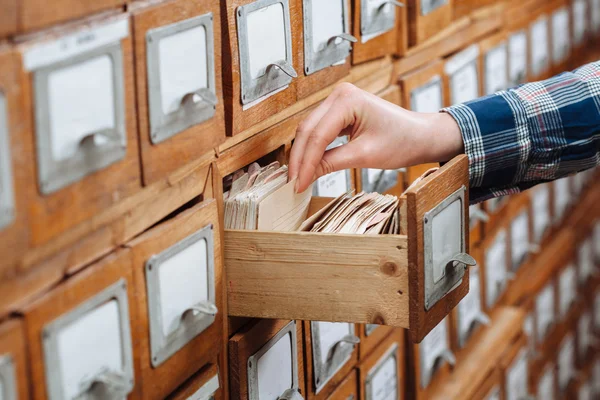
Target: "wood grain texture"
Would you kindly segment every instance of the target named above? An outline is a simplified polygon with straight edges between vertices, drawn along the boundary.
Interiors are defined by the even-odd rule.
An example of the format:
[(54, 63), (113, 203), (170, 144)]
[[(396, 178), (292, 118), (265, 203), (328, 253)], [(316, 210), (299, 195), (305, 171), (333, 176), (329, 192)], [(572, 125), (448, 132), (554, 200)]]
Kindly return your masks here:
[(488, 6), (498, 2), (495, 0), (453, 0), (453, 7), (452, 14), (454, 20), (470, 15), (474, 10), (478, 8)]
[[(308, 320), (383, 324), (408, 328), (408, 273), (406, 236), (396, 235), (357, 235), (321, 234), (306, 232), (268, 232), (225, 230), (225, 263), (227, 270), (229, 311), (230, 315), (266, 318), (284, 318)], [(358, 281), (361, 287), (360, 293), (355, 292)]]
[[(314, 370), (313, 339), (310, 321), (303, 321), (304, 339), (304, 347), (306, 386), (306, 394), (305, 398), (309, 400), (323, 400), (331, 398), (338, 387), (341, 386), (347, 375), (352, 371), (358, 360), (358, 346), (360, 345), (355, 346), (349, 358), (339, 370), (334, 375), (330, 377), (327, 383), (321, 389), (317, 394), (316, 389)], [(355, 326), (355, 335), (358, 336), (358, 326)]]
[[(31, 379), (33, 383), (32, 388), (32, 399), (48, 399), (44, 361), (44, 354), (42, 342), (42, 331), (45, 325), (66, 313), (71, 311), (106, 288), (122, 279), (126, 280), (129, 306), (129, 318), (133, 336), (138, 320), (136, 302), (133, 287), (133, 280), (130, 250), (123, 249), (111, 254), (92, 266), (62, 283), (39, 299), (27, 305), (23, 311), (26, 333)], [(135, 387), (128, 397), (130, 399), (138, 399), (140, 387), (139, 377), (136, 377)], [(139, 361), (134, 351), (134, 368)], [(132, 338), (134, 350), (136, 346), (136, 341)]]
[(394, 330), (394, 328), (387, 326), (380, 325), (375, 329), (368, 335), (366, 333), (366, 325), (360, 323), (357, 328), (358, 332), (357, 335), (360, 339), (360, 342), (358, 346), (359, 356), (359, 362), (361, 362), (369, 356), (379, 344), (385, 340)]
[[(294, 59), (300, 68), (296, 71), (299, 75), (296, 81), (297, 89), (297, 100), (301, 100), (325, 87), (332, 85), (336, 83), (349, 74), (350, 68), (350, 56), (348, 56), (343, 64), (329, 67), (307, 76), (305, 69), (304, 36), (304, 15), (303, 0), (290, 0), (290, 2), (295, 2), (300, 24), (297, 28), (292, 30), (292, 46), (295, 52)], [(348, 17), (348, 23), (350, 23), (350, 17)], [(346, 0), (350, 5), (350, 0)]]
[[(146, 185), (166, 176), (186, 165), (195, 161), (203, 155), (210, 152), (224, 141), (226, 136), (225, 131), (224, 105), (222, 85), (221, 60), (221, 26), (220, 7), (218, 3), (208, 0), (195, 1), (173, 0), (133, 11), (132, 16), (136, 66), (137, 110), (143, 181)], [(150, 134), (149, 101), (148, 97), (147, 56), (146, 35), (149, 30), (175, 23), (199, 16), (212, 12), (213, 20), (214, 52), (214, 63), (217, 104), (214, 116), (209, 120), (191, 127), (155, 146), (151, 141)]]
[(489, 381), (493, 383), (499, 383), (498, 377), (495, 372), (505, 356), (504, 351), (522, 338), (522, 327), (525, 316), (524, 312), (518, 308), (502, 307), (495, 310), (490, 316), (492, 322), (490, 326), (479, 330), (462, 351), (456, 354), (457, 358), (457, 363), (450, 376), (446, 380), (434, 379), (428, 389), (425, 398), (433, 400), (450, 399), (479, 399), (484, 397), (477, 397), (476, 393), (481, 392), (483, 383)]
[[(365, 359), (360, 362), (357, 367), (359, 378), (359, 399), (367, 399), (366, 388), (366, 380), (370, 372), (394, 345), (397, 345), (396, 355), (397, 359), (397, 374), (399, 381), (398, 393), (404, 395), (408, 375), (414, 373), (408, 369), (403, 361), (406, 357), (405, 340), (405, 331), (402, 329), (394, 329), (392, 333)], [(403, 395), (398, 398), (405, 398)]]
[(52, 7), (48, 9), (47, 4), (44, 0), (21, 0), (19, 6), (19, 20), (18, 27), (19, 33), (23, 33), (48, 27), (52, 25), (88, 16), (106, 10), (123, 10), (125, 5), (125, 0), (101, 0), (89, 1), (67, 0), (58, 0), (52, 3)]
[(481, 384), (474, 394), (471, 398), (471, 400), (486, 400), (490, 398), (495, 392), (495, 391), (500, 389), (502, 383), (500, 370), (496, 369), (481, 383)]
[(0, 230), (0, 277), (0, 286), (2, 281), (15, 278), (17, 274), (17, 264), (29, 246), (29, 231), (26, 202), (27, 187), (24, 182), (32, 169), (30, 156), (25, 151), (22, 140), (24, 124), (22, 122), (25, 117), (25, 112), (20, 101), (22, 94), (19, 77), (21, 66), (20, 59), (14, 50), (8, 46), (0, 46), (0, 93), (5, 98), (8, 135), (8, 143), (10, 147), (7, 151), (11, 163), (13, 196), (15, 214), (11, 223)]
[(353, 369), (345, 378), (335, 390), (328, 398), (328, 400), (336, 400), (340, 399), (348, 400), (352, 398), (357, 400), (359, 397), (357, 369)]
[[(140, 190), (141, 184), (138, 151), (137, 128), (135, 117), (135, 100), (132, 45), (130, 36), (121, 40), (123, 60), (125, 113), (127, 149), (123, 159), (89, 175), (76, 182), (49, 195), (45, 196), (39, 192), (37, 174), (29, 173), (23, 183), (27, 189), (31, 241), (34, 246), (41, 245), (90, 218), (104, 211)], [(23, 103), (26, 111), (24, 120), (24, 133), (21, 138), (21, 145), (24, 153), (29, 155), (30, 160), (35, 158), (30, 155), (35, 155), (35, 126), (34, 121), (33, 74), (23, 70), (21, 73), (23, 85)], [(27, 42), (18, 47), (22, 53), (31, 43)], [(123, 17), (105, 19), (100, 23), (107, 23)]]
[[(142, 385), (142, 398), (154, 400), (163, 399), (196, 372), (198, 368), (214, 360), (224, 348), (223, 335), (224, 324), (223, 299), (223, 267), (220, 234), (220, 223), (216, 201), (211, 199), (201, 203), (152, 229), (125, 245), (131, 249), (135, 289), (138, 323), (134, 329), (139, 360), (139, 369), (136, 374)], [(209, 225), (213, 225), (214, 253), (214, 277), (216, 305), (218, 312), (213, 323), (179, 350), (157, 367), (152, 367), (150, 344), (150, 324), (148, 308), (148, 296), (145, 271), (146, 262), (154, 255), (159, 254), (187, 237)]]
[(221, 400), (225, 399), (224, 394), (225, 390), (223, 380), (223, 375), (227, 375), (227, 369), (220, 370), (218, 364), (212, 363), (205, 366), (191, 377), (174, 392), (165, 398), (168, 400), (187, 400), (194, 399), (193, 395), (199, 390), (211, 379), (218, 374), (219, 376), (219, 389), (214, 394), (213, 400)]
[(27, 347), (24, 326), (22, 319), (18, 318), (14, 318), (5, 321), (0, 324), (0, 356), (9, 355), (12, 360), (15, 379), (15, 388), (17, 399), (29, 399), (30, 385), (28, 373), (27, 351)]
[(453, 5), (455, 0), (449, 0), (443, 5), (424, 16), (421, 13), (421, 6), (422, 0), (408, 0), (408, 7), (409, 35), (409, 46), (415, 46), (422, 43), (439, 32), (439, 30), (449, 26), (452, 21), (452, 13)]
[(398, 40), (402, 38), (397, 32), (402, 29), (406, 29), (406, 12), (403, 7), (395, 7), (401, 9), (396, 15), (396, 22), (393, 28), (382, 34), (363, 43), (361, 31), (361, 3), (368, 0), (352, 0), (352, 34), (359, 40), (353, 44), (352, 59), (352, 64), (355, 65), (380, 58), (387, 55), (391, 55), (396, 53), (402, 48), (402, 44), (398, 45)]
[[(289, 320), (269, 320), (265, 319), (255, 321), (233, 336), (229, 341), (229, 363), (230, 397), (233, 400), (248, 400), (248, 359), (257, 352), (272, 338), (290, 322)], [(302, 322), (298, 321), (296, 323), (298, 371), (298, 380), (300, 392), (304, 397), (306, 394), (304, 372), (303, 343), (303, 333)]]
[(12, 36), (17, 32), (18, 16), (18, 10), (19, 4), (18, 0), (2, 0), (0, 3), (0, 10), (2, 10), (2, 13), (0, 13), (0, 39)]
[[(464, 155), (455, 158), (447, 163), (434, 174), (430, 175), (412, 189), (406, 193), (408, 208), (407, 212), (409, 272), (410, 314), (411, 339), (416, 342), (420, 342), (428, 332), (436, 326), (458, 303), (468, 293), (468, 273), (464, 276), (460, 285), (437, 302), (429, 311), (425, 311), (424, 300), (424, 236), (422, 223), (424, 214), (464, 185), (468, 189), (468, 160)], [(465, 194), (464, 215), (464, 224), (468, 228), (468, 190)], [(465, 238), (467, 251), (469, 242), (467, 229)]]
[[(272, 124), (281, 121), (283, 115), (275, 116), (295, 102), (297, 98), (297, 90), (296, 83), (297, 79), (293, 79), (288, 88), (274, 95), (245, 111), (242, 109), (241, 94), (241, 81), (240, 58), (238, 44), (236, 11), (238, 7), (253, 3), (255, 0), (226, 0), (220, 2), (222, 26), (228, 26), (227, 30), (223, 30), (222, 48), (223, 82), (223, 91), (225, 107), (225, 113), (228, 117), (226, 121), (226, 131), (229, 136), (234, 136), (248, 129), (270, 117), (274, 117)], [(292, 1), (289, 5), (291, 27), (291, 31), (302, 29), (303, 23), (300, 17), (296, 2)], [(293, 68), (300, 72), (298, 58), (293, 56)], [(296, 47), (299, 43), (292, 43), (292, 47)], [(292, 53), (294, 55), (298, 52), (293, 48)]]

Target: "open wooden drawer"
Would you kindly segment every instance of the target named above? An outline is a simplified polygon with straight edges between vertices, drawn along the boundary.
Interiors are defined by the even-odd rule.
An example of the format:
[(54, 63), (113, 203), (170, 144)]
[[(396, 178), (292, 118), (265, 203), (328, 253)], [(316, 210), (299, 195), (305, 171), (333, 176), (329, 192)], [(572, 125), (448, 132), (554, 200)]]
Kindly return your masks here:
[[(401, 235), (357, 235), (323, 234), (304, 232), (269, 232), (234, 230), (225, 230), (225, 261), (227, 281), (229, 315), (251, 317), (381, 324), (409, 329), (412, 340), (418, 342), (449, 313), (468, 292), (468, 274), (464, 273), (471, 260), (468, 254), (468, 161), (466, 156), (459, 156), (425, 178), (400, 197)], [(317, 209), (328, 200), (313, 196), (311, 207)]]

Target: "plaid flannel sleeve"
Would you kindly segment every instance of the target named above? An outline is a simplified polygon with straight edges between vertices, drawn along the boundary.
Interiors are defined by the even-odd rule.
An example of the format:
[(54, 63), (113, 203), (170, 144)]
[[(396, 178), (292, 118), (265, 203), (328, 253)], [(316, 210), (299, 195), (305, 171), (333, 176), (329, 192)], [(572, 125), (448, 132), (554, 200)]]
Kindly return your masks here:
[(557, 179), (598, 165), (600, 161), (600, 61), (588, 64), (572, 72), (563, 73), (545, 81), (530, 83), (469, 102), (443, 109), (456, 120), (462, 133), (466, 153), (469, 159), (470, 182), (471, 188), (470, 197), (472, 203), (525, 190), (537, 184)]

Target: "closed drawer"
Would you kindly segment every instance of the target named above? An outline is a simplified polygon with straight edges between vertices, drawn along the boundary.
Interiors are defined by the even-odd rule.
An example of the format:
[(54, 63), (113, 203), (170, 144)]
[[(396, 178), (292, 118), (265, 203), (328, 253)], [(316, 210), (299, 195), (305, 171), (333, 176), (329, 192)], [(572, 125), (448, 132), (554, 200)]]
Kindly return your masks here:
[(473, 253), (477, 261), (480, 268), (482, 303), (485, 310), (489, 312), (500, 302), (508, 284), (509, 258), (510, 254), (509, 249), (509, 236), (506, 226), (497, 227), (496, 232), (492, 232), (486, 235), (480, 246)]
[(448, 26), (452, 20), (452, 9), (455, 0), (407, 0), (408, 8), (409, 34), (409, 46), (415, 46), (421, 44), (438, 33), (442, 29)]
[(353, 369), (344, 380), (328, 398), (330, 400), (355, 400), (359, 398), (358, 385), (358, 381), (357, 370)]
[(536, 395), (536, 398), (550, 399), (554, 398), (557, 390), (556, 385), (556, 365), (553, 360), (547, 363), (540, 369), (531, 369), (530, 374), (530, 379), (532, 383), (530, 386), (531, 393)]
[(482, 77), (480, 93), (483, 95), (488, 95), (508, 88), (508, 46), (506, 33), (500, 33), (485, 39), (480, 42), (480, 57)]
[[(381, 324), (410, 329), (412, 340), (420, 341), (458, 302), (468, 291), (468, 277), (464, 263), (451, 261), (468, 251), (467, 158), (459, 156), (400, 196), (401, 235), (354, 235), (320, 234), (304, 232), (270, 232), (225, 230), (225, 263), (227, 270), (229, 315), (266, 318), (291, 318), (305, 320)], [(327, 200), (313, 196), (312, 207), (324, 204)], [(360, 294), (355, 291), (358, 284), (362, 288)], [(265, 302), (267, 292), (271, 301)]]
[(539, 11), (535, 14), (535, 18), (529, 23), (529, 43), (528, 41), (530, 73), (529, 77), (530, 81), (535, 81), (543, 79), (547, 77), (551, 74), (551, 62), (552, 64), (551, 53), (550, 24), (550, 16), (545, 12), (546, 7), (541, 7)]
[(229, 362), (230, 376), (237, 377), (232, 381), (230, 395), (233, 400), (243, 399), (254, 400), (268, 398), (286, 398), (303, 399), (306, 394), (304, 386), (304, 370), (302, 348), (302, 324), (296, 321), (276, 320), (256, 320), (236, 334), (229, 341)]
[(444, 98), (445, 106), (449, 106), (466, 102), (480, 97), (481, 66), (479, 61), (480, 49), (478, 44), (469, 47), (446, 60), (444, 66)]
[(315, 92), (338, 81), (349, 74), (350, 68), (350, 55), (356, 38), (352, 36), (350, 28), (351, 16), (350, 0), (334, 0), (325, 2), (316, 0), (291, 0), (298, 2), (297, 10), (303, 21), (302, 29), (297, 29), (292, 31), (294, 47), (296, 51), (295, 57), (299, 65), (297, 85), (297, 99), (302, 99)]
[[(132, 194), (140, 188), (140, 178), (135, 113), (133, 66), (129, 20), (124, 16), (91, 22), (87, 25), (57, 34), (58, 39), (36, 42), (25, 42), (20, 47), (23, 65), (24, 92), (32, 95), (23, 97), (28, 116), (30, 112), (34, 119), (26, 126), (33, 137), (22, 136), (23, 148), (35, 155), (37, 176), (27, 183), (30, 188), (29, 205), (33, 244), (41, 244)], [(35, 150), (30, 146), (35, 143)]]
[(526, 340), (523, 335), (512, 347), (508, 349), (507, 353), (501, 362), (501, 366), (503, 377), (503, 382), (502, 391), (504, 399), (509, 400), (526, 398), (530, 396), (529, 381), (528, 350), (526, 346)]
[(26, 343), (24, 325), (21, 319), (11, 319), (0, 324), (0, 397), (5, 400), (29, 399), (29, 380), (27, 366)]
[(358, 346), (359, 352), (359, 361), (362, 361), (391, 333), (394, 328), (375, 324), (362, 324), (358, 326), (358, 335), (360, 339), (360, 342)]
[(407, 30), (407, 13), (405, 7), (398, 6), (398, 2), (379, 0), (358, 0), (353, 2), (353, 35), (358, 39), (353, 49), (352, 60), (353, 65), (376, 59), (387, 55), (403, 53), (406, 47), (406, 36), (401, 35)]
[(222, 283), (223, 279), (219, 221), (216, 200), (208, 199), (148, 231), (127, 245), (132, 251), (138, 311), (140, 316), (139, 335), (137, 341), (139, 347), (140, 369), (137, 375), (142, 380), (142, 393), (144, 399), (162, 399), (174, 390), (202, 366), (216, 358), (223, 348), (223, 331), (224, 317)]
[(179, 1), (134, 9), (133, 14), (138, 102), (138, 117), (140, 128), (141, 153), (144, 183), (149, 184), (200, 158), (214, 149), (225, 139), (224, 105), (222, 92), (220, 7), (217, 3), (205, 0), (196, 2)]
[(106, 393), (113, 398), (137, 398), (134, 381), (134, 350), (132, 344), (132, 329), (138, 326), (134, 307), (129, 307), (134, 301), (132, 283), (131, 253), (122, 249), (74, 276), (26, 308), (24, 312), (33, 385), (33, 399), (75, 399), (81, 396), (98, 396)]
[(304, 327), (306, 359), (307, 392), (306, 399), (327, 399), (355, 365), (358, 359), (358, 347), (360, 339), (355, 324), (339, 322), (330, 322), (306, 321)]
[(18, 0), (2, 0), (0, 3), (0, 9), (2, 10), (2, 14), (0, 16), (0, 38), (12, 36), (17, 32), (18, 16)]
[(453, 0), (453, 17), (455, 20), (469, 15), (479, 7), (483, 7), (494, 4), (496, 2), (493, 0)]
[(223, 377), (217, 364), (210, 364), (205, 366), (184, 383), (173, 393), (165, 398), (168, 400), (202, 400), (207, 399), (220, 400), (224, 399)]
[(282, 111), (296, 101), (296, 79), (300, 73), (297, 52), (294, 47), (292, 32), (302, 28), (302, 20), (298, 18), (297, 1), (291, 0), (226, 0), (222, 6), (228, 26), (227, 40), (224, 44), (224, 67), (223, 74), (225, 109), (228, 119), (227, 134), (233, 136), (244, 131)]
[(570, 60), (572, 49), (572, 38), (571, 34), (573, 31), (571, 16), (570, 2), (563, 0), (554, 0), (549, 7), (550, 25), (550, 42), (552, 69), (553, 73), (559, 73), (565, 71)]
[(402, 329), (395, 329), (391, 335), (375, 349), (371, 355), (360, 363), (358, 367), (359, 377), (359, 390), (361, 399), (397, 399), (404, 398), (406, 385), (405, 361), (404, 332)]
[(7, 46), (0, 46), (0, 255), (0, 282), (6, 276), (15, 276), (15, 270), (17, 262), (26, 252), (28, 235), (26, 213), (26, 186), (23, 182), (32, 170), (32, 165), (28, 164), (28, 157), (24, 157), (25, 149), (21, 146), (23, 134), (22, 126), (23, 111), (20, 100), (23, 93), (19, 84), (19, 58), (15, 51)]

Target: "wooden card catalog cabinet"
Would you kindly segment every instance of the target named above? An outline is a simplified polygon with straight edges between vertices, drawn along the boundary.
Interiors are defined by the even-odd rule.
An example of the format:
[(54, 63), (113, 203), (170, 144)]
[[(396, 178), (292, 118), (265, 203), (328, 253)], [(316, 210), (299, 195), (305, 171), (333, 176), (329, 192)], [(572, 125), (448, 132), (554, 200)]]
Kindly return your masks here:
[(551, 210), (550, 206), (551, 198), (551, 188), (549, 184), (543, 184), (535, 188), (530, 192), (531, 200), (532, 235), (532, 244), (541, 244), (546, 235), (551, 224)]
[[(475, 261), (468, 254), (468, 202), (466, 189), (468, 185), (467, 158), (461, 155), (424, 178), (401, 197), (400, 235), (352, 235), (303, 232), (270, 232), (235, 230), (225, 230), (225, 263), (227, 270), (228, 305), (229, 315), (264, 318), (291, 318), (301, 320), (379, 324), (410, 329), (412, 340), (419, 341), (466, 295), (468, 283), (467, 265), (474, 265)], [(265, 302), (263, 293), (268, 293), (279, 301)], [(312, 198), (312, 204), (323, 204), (324, 199)], [(298, 263), (302, 263), (302, 276), (298, 275)], [(358, 284), (364, 289), (357, 293), (355, 289)]]
[(0, 324), (0, 399), (5, 400), (29, 399), (29, 384), (27, 374), (26, 348), (24, 327), (22, 321), (18, 319), (10, 320), (10, 319)]
[(564, 0), (555, 1), (555, 4), (551, 14), (551, 47), (553, 70), (556, 74), (565, 71), (571, 55), (571, 25), (570, 10), (568, 2)]
[(401, 1), (392, 0), (357, 0), (352, 2), (353, 6), (353, 34), (357, 39), (352, 51), (352, 63), (355, 65), (391, 54), (403, 55), (406, 48), (407, 17), (406, 8)]
[(535, 341), (539, 344), (543, 344), (547, 338), (551, 330), (557, 324), (556, 307), (555, 308), (556, 300), (556, 295), (554, 282), (550, 282), (538, 293), (535, 299), (536, 323), (535, 331), (537, 336)]
[(220, 8), (218, 4), (207, 0), (191, 2), (180, 0), (175, 2), (150, 6), (140, 6), (132, 10), (133, 16), (136, 59), (136, 73), (142, 166), (144, 183), (148, 184), (160, 179), (211, 151), (225, 139), (224, 107), (222, 94), (221, 51), (221, 29)]
[(298, 72), (300, 76), (297, 83), (297, 99), (302, 99), (315, 92), (338, 81), (348, 74), (350, 70), (350, 56), (353, 44), (358, 40), (351, 35), (350, 26), (350, 0), (321, 1), (317, 0), (291, 0), (299, 3), (298, 10), (302, 10), (303, 29), (296, 29), (292, 33), (294, 39), (292, 43), (297, 43), (295, 56), (298, 61), (299, 68)]
[(305, 334), (307, 390), (306, 399), (327, 399), (353, 367), (358, 359), (358, 352), (357, 348), (360, 340), (355, 331), (355, 324), (341, 323), (306, 321), (304, 326)]
[[(360, 342), (358, 346), (359, 352), (359, 361), (363, 360), (395, 329), (388, 326), (383, 326), (375, 324), (358, 325)], [(600, 294), (599, 296), (599, 303), (600, 301)]]
[(298, 60), (293, 58), (296, 52), (292, 47), (298, 44), (292, 42), (292, 30), (302, 29), (301, 21), (297, 16), (297, 0), (226, 0), (223, 6), (229, 31), (224, 37), (228, 41), (224, 43), (223, 62), (223, 79), (226, 120), (228, 135), (236, 135), (275, 115), (296, 101), (296, 81), (299, 69)]
[(507, 43), (508, 49), (508, 83), (507, 87), (513, 87), (526, 82), (529, 72), (528, 53), (528, 36), (526, 28), (521, 28), (509, 34)]
[(367, 400), (383, 400), (400, 399), (404, 398), (405, 388), (406, 383), (404, 367), (405, 363), (404, 336), (402, 329), (397, 329), (383, 342), (364, 360), (358, 365), (360, 392), (359, 398)]
[[(338, 171), (326, 175), (318, 179), (313, 186), (313, 195), (321, 197), (337, 197), (355, 188), (354, 176), (353, 175), (353, 170), (349, 169)], [(331, 144), (327, 146), (326, 150), (330, 150), (348, 143), (348, 139), (346, 135), (335, 139)]]
[(125, 0), (102, 0), (87, 2), (83, 2), (76, 0), (64, 0), (59, 3), (53, 4), (51, 11), (47, 9), (47, 3), (43, 0), (24, 0), (19, 2), (19, 22), (18, 26), (19, 32), (26, 32), (36, 30), (83, 17), (101, 12), (106, 10), (121, 11), (127, 1)]
[(444, 69), (445, 105), (452, 105), (466, 102), (480, 97), (480, 68), (479, 57), (480, 51), (478, 45), (473, 45), (448, 59), (445, 64)]
[(542, 14), (532, 21), (529, 27), (529, 40), (528, 44), (529, 52), (529, 60), (530, 70), (529, 81), (535, 81), (543, 79), (547, 77), (551, 74), (550, 37), (549, 18), (547, 14)]
[(409, 36), (409, 46), (415, 46), (423, 43), (428, 39), (433, 37), (452, 22), (452, 11), (454, 0), (408, 0)]
[[(119, 15), (119, 17), (92, 23), (83, 28), (68, 32), (50, 41), (23, 43), (20, 48), (23, 61), (24, 92), (32, 95), (23, 97), (26, 110), (34, 116), (35, 121), (28, 131), (33, 132), (33, 138), (26, 138), (37, 147), (35, 151), (26, 142), (27, 150), (36, 155), (38, 193), (31, 193), (29, 200), (33, 244), (40, 244), (114, 204), (140, 188), (140, 181), (134, 98), (133, 65), (129, 20)], [(37, 183), (31, 182), (31, 188), (35, 187)]]
[(215, 364), (210, 364), (205, 366), (187, 381), (183, 384), (174, 392), (165, 399), (169, 400), (224, 400), (223, 380), (220, 374), (218, 366)]
[(557, 374), (558, 388), (561, 394), (565, 394), (568, 390), (571, 383), (575, 377), (576, 373), (575, 368), (575, 358), (576, 352), (574, 335), (570, 333), (562, 339), (558, 347), (557, 360)]
[(476, 257), (479, 261), (483, 295), (485, 310), (491, 310), (496, 304), (504, 292), (506, 288), (508, 277), (508, 233), (504, 227), (496, 232), (496, 234), (487, 236), (482, 243), (480, 252), (476, 253)]
[(510, 350), (509, 358), (512, 357), (508, 364), (504, 366), (504, 386), (503, 390), (504, 394), (503, 398), (507, 400), (518, 400), (530, 398), (529, 390), (528, 351), (524, 345), (523, 347), (524, 341), (517, 341), (515, 348)]
[(139, 336), (140, 377), (143, 383), (142, 390), (144, 399), (162, 399), (193, 374), (198, 368), (218, 356), (223, 340), (222, 265), (217, 202), (213, 199), (208, 199), (168, 221), (163, 223), (130, 242), (127, 246), (132, 249), (138, 308), (140, 317)]
[(571, 190), (568, 177), (567, 178), (563, 178), (553, 181), (553, 192), (554, 196), (553, 201), (553, 223), (557, 224), (562, 220), (568, 209), (572, 200), (571, 197)]
[(478, 267), (472, 267), (469, 272), (469, 292), (452, 312), (452, 329), (453, 347), (458, 348), (463, 348), (475, 330), (482, 325), (486, 326), (490, 324), (490, 319), (483, 311), (481, 300), (481, 281)]
[(7, 46), (0, 46), (0, 255), (0, 281), (5, 273), (14, 274), (14, 268), (19, 258), (25, 253), (27, 242), (26, 210), (25, 189), (24, 184), (16, 184), (26, 179), (24, 173), (29, 173), (32, 169), (30, 164), (31, 160), (24, 156), (25, 152), (22, 146), (22, 139), (23, 134), (20, 129), (24, 116), (20, 100), (22, 93), (19, 85), (19, 62), (17, 54)]
[(534, 380), (533, 386), (535, 389), (536, 398), (541, 399), (554, 399), (556, 391), (555, 385), (556, 377), (556, 366), (553, 362), (549, 362), (541, 371), (541, 372), (534, 369), (530, 371), (532, 375), (537, 375), (537, 380)]
[(301, 400), (305, 397), (302, 348), (302, 326), (300, 322), (280, 320), (265, 320), (254, 321), (232, 337), (229, 342), (230, 395), (233, 400), (247, 399), (249, 400), (284, 399)]
[(578, 291), (577, 272), (574, 264), (570, 263), (560, 272), (558, 283), (558, 308), (559, 318), (563, 321), (567, 319), (574, 304), (576, 303), (578, 295)]
[(27, 330), (32, 381), (37, 383), (33, 387), (33, 398), (55, 400), (105, 397), (110, 398), (126, 398), (134, 389), (134, 361), (131, 334), (132, 327), (138, 327), (135, 308), (129, 308), (129, 304), (135, 304), (132, 286), (133, 281), (130, 254), (128, 250), (120, 250), (74, 276), (29, 306), (24, 313)]
[(481, 88), (480, 93), (483, 95), (489, 95), (501, 90), (505, 90), (508, 86), (508, 44), (506, 38), (506, 34), (501, 33), (480, 41), (481, 65), (482, 76), (481, 83)]
[(427, 390), (431, 382), (435, 379), (442, 379), (448, 375), (450, 368), (454, 367), (456, 360), (454, 355), (451, 350), (451, 336), (449, 319), (445, 318), (425, 337), (421, 343), (412, 345), (412, 357), (409, 362), (412, 366), (412, 374), (415, 374), (415, 398), (419, 400), (427, 398)]
[(335, 400), (339, 399), (344, 400), (355, 400), (359, 398), (359, 392), (357, 370), (353, 369), (339, 386), (335, 390), (328, 398), (328, 400)]

